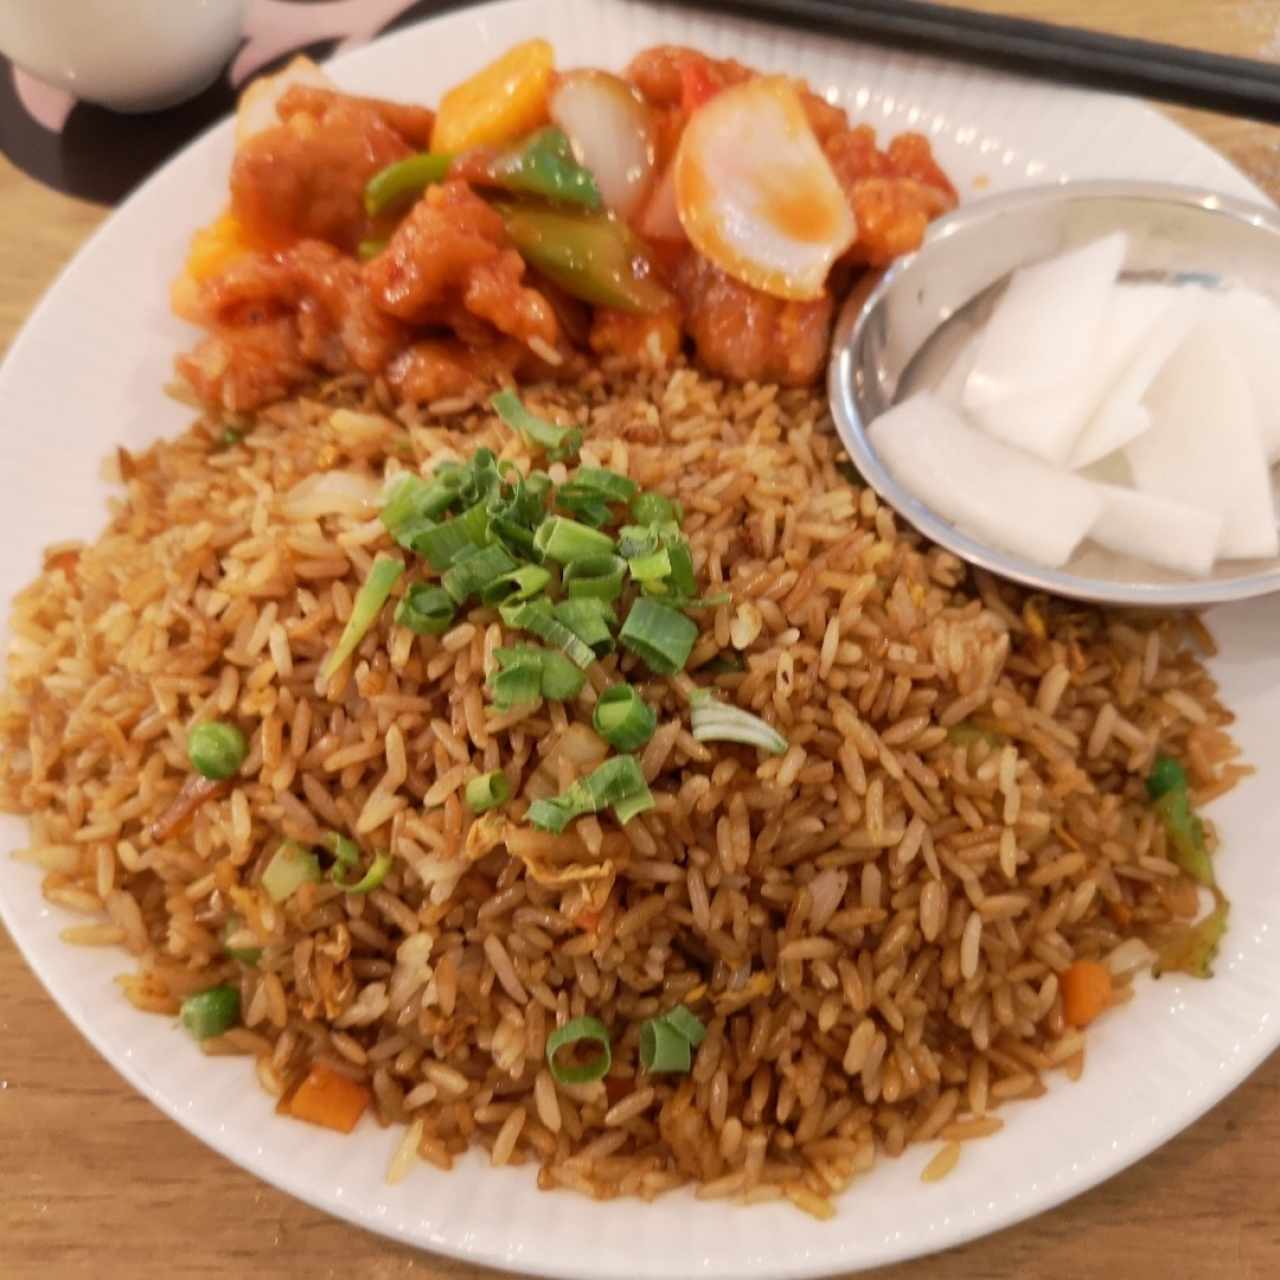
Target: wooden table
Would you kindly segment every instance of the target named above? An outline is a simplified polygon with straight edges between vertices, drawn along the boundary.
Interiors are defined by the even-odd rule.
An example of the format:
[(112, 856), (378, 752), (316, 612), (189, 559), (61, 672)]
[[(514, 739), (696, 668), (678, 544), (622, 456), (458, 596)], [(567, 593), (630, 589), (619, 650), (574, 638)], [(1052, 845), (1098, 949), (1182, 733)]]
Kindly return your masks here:
[[(382, 1280), (409, 1275), (428, 1280), (475, 1280), (499, 1274), (414, 1252), (322, 1215), (259, 1182), (196, 1141), (132, 1091), (68, 1024), (0, 930), (0, 1277), (4, 1280), (163, 1280), (192, 1276)], [(1087, 1195), (1036, 1220), (942, 1256), (886, 1269), (883, 1280), (1146, 1280), (1263, 1280), (1280, 1275), (1280, 1055), (1196, 1125), (1146, 1160)], [(969, 5), (1280, 60), (1280, 0), (968, 0)], [(7, 344), (39, 296), (104, 213), (43, 189), (0, 159), (0, 342)], [(1222, 150), (1280, 200), (1280, 130), (1180, 109), (1171, 114)]]

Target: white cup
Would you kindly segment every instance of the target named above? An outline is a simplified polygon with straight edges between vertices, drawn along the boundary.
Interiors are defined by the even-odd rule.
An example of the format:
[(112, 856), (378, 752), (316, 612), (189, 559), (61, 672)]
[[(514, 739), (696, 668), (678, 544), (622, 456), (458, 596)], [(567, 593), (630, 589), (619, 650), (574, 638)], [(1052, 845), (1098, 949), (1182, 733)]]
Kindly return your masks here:
[(0, 50), (24, 71), (79, 98), (122, 112), (151, 111), (173, 105), (199, 93), (217, 77), (239, 43), (247, 0), (0, 0)]

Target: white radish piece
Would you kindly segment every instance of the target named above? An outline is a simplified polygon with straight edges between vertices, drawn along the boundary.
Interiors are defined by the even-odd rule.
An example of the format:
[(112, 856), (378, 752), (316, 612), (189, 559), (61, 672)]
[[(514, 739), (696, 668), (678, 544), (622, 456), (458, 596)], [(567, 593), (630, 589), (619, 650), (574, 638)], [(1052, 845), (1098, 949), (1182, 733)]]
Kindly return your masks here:
[(1240, 364), (1222, 338), (1218, 324), (1199, 322), (1162, 368), (1145, 399), (1154, 419), (1151, 428), (1125, 448), (1139, 491), (1194, 506), (1223, 519), (1217, 550), (1223, 557), (1265, 557), (1280, 552), (1270, 478), (1250, 388)]
[(1233, 288), (1214, 303), (1220, 320), (1226, 328), (1226, 340), (1238, 356), (1254, 395), (1260, 430), (1269, 463), (1280, 459), (1280, 307), (1266, 296), (1246, 288)]
[(934, 388), (934, 393), (947, 405), (958, 410), (962, 408), (964, 386), (976, 362), (981, 335), (977, 333), (966, 340)]
[(278, 103), (288, 90), (296, 85), (325, 89), (336, 89), (336, 83), (313, 61), (304, 55), (298, 55), (276, 74), (256, 78), (242, 91), (237, 105), (235, 138), (237, 149), (253, 136), (281, 123), (277, 109)]
[(802, 300), (820, 298), (832, 263), (854, 242), (856, 225), (845, 194), (815, 136), (795, 86), (782, 77), (757, 77), (724, 89), (693, 113), (683, 132), (674, 163), (675, 197), (680, 220), (694, 248), (731, 276), (778, 298)]
[(869, 441), (890, 473), (928, 507), (981, 541), (1055, 568), (1065, 563), (1101, 514), (1103, 503), (1096, 486), (989, 437), (967, 425), (959, 415), (930, 392), (913, 397), (878, 417), (868, 430)]
[(655, 164), (655, 133), (651, 110), (636, 88), (616, 76), (601, 70), (580, 70), (561, 74), (548, 102), (549, 115), (569, 139), (577, 160), (593, 174), (606, 207), (627, 221), (641, 205), (652, 186)]
[(1082, 386), (1092, 386), (1097, 366), (1097, 351), (1115, 280), (1128, 248), (1128, 237), (1118, 232), (1015, 273), (984, 329), (975, 365), (965, 385), (963, 404), (978, 426), (1000, 439), (1057, 465), (1067, 461), (1088, 405), (1080, 403)]
[(1113, 485), (1099, 485), (1097, 489), (1103, 500), (1103, 511), (1090, 530), (1089, 537), (1105, 549), (1190, 575), (1206, 576), (1213, 566), (1223, 522), (1221, 516), (1187, 504)]
[(1129, 357), (1125, 366), (1111, 382), (1104, 399), (1087, 423), (1075, 444), (1069, 466), (1080, 468), (1124, 447), (1150, 427), (1150, 415), (1141, 402), (1161, 369), (1203, 313), (1208, 295), (1201, 289), (1164, 286), (1147, 286), (1150, 291), (1167, 295), (1168, 304)]

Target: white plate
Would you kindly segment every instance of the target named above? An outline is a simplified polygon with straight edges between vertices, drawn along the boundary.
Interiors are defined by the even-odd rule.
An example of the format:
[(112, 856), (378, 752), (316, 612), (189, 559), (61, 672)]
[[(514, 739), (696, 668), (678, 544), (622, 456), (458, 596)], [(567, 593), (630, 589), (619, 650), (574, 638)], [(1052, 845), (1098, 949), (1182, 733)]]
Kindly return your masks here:
[[(483, 1263), (565, 1277), (799, 1277), (871, 1266), (955, 1244), (1048, 1208), (1113, 1174), (1173, 1135), (1236, 1085), (1280, 1042), (1275, 993), (1280, 987), (1280, 810), (1274, 725), (1280, 718), (1280, 601), (1275, 599), (1213, 614), (1224, 656), (1215, 663), (1229, 703), (1239, 711), (1238, 737), (1263, 776), (1214, 808), (1226, 841), (1220, 873), (1237, 906), (1213, 982), (1167, 980), (1147, 986), (1131, 1006), (1094, 1030), (1084, 1081), (1008, 1111), (1005, 1132), (966, 1149), (954, 1174), (935, 1186), (918, 1181), (927, 1150), (884, 1162), (842, 1200), (836, 1221), (821, 1225), (788, 1207), (737, 1208), (677, 1194), (649, 1206), (631, 1202), (593, 1204), (568, 1193), (540, 1194), (529, 1170), (492, 1170), (474, 1158), (448, 1176), (422, 1165), (398, 1188), (385, 1187), (382, 1173), (397, 1136), (368, 1123), (349, 1139), (274, 1117), (244, 1061), (205, 1059), (169, 1022), (135, 1013), (118, 995), (111, 976), (130, 967), (123, 955), (63, 946), (56, 935), (68, 919), (44, 905), (33, 868), (7, 863), (0, 873), (0, 913), (34, 970), (83, 1033), (137, 1088), (191, 1132), (252, 1172), (329, 1212), (405, 1241)], [(449, 14), (344, 57), (332, 68), (344, 88), (426, 102), (515, 40), (542, 34), (554, 40), (561, 65), (621, 66), (639, 47), (671, 40), (806, 78), (888, 133), (912, 126), (928, 133), (963, 194), (1072, 177), (1142, 177), (1193, 182), (1248, 196), (1259, 193), (1220, 156), (1141, 105), (762, 26), (610, 0), (520, 0)], [(167, 287), (192, 228), (218, 211), (225, 195), (232, 132), (225, 124), (197, 142), (145, 185), (95, 236), (33, 314), (0, 373), (0, 465), (7, 508), (0, 557), (0, 597), (6, 600), (37, 572), (41, 545), (101, 528), (104, 494), (98, 462), (116, 442), (135, 447), (184, 427), (188, 414), (161, 395), (175, 353), (193, 336), (167, 312)], [(0, 848), (24, 844), (23, 823), (0, 822)]]

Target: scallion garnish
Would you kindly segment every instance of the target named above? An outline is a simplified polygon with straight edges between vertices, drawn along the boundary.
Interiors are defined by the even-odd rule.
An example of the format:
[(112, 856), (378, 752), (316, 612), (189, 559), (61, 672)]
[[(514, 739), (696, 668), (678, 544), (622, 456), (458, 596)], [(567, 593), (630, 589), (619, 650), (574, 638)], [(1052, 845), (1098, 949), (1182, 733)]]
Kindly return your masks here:
[(367, 632), (374, 624), (395, 583), (403, 572), (405, 566), (398, 560), (378, 555), (373, 564), (368, 577), (358, 592), (349, 618), (336, 647), (322, 665), (320, 673), (322, 681), (328, 681), (356, 649)]
[(545, 556), (564, 564), (583, 558), (611, 554), (614, 549), (614, 540), (606, 534), (579, 522), (566, 517), (553, 515), (546, 518), (539, 526), (534, 535), (535, 547)]
[(566, 594), (571, 598), (595, 598), (607, 602), (614, 602), (621, 594), (627, 569), (626, 561), (614, 554), (586, 556), (572, 561), (564, 566), (562, 581)]
[(630, 574), (633, 580), (647, 587), (668, 577), (673, 569), (667, 548), (659, 547), (653, 551), (633, 558), (628, 563)]
[(216, 780), (224, 780), (234, 777), (248, 755), (248, 745), (242, 730), (228, 722), (213, 721), (196, 725), (188, 732), (187, 753), (191, 764), (204, 777)]
[(623, 683), (607, 687), (599, 697), (593, 715), (593, 726), (602, 738), (618, 751), (633, 751), (644, 745), (651, 737), (656, 727), (657, 718), (653, 708), (643, 701), (631, 685)]
[(319, 883), (322, 878), (320, 866), (314, 854), (294, 840), (284, 840), (264, 869), (261, 883), (265, 892), (276, 904), (285, 901), (304, 883)]
[(691, 694), (692, 719), (692, 736), (699, 741), (731, 741), (753, 746), (777, 755), (785, 753), (788, 748), (788, 740), (763, 719), (739, 707), (721, 702), (707, 689), (698, 689)]
[(630, 510), (632, 518), (637, 525), (644, 525), (674, 523), (678, 526), (683, 520), (683, 509), (680, 503), (659, 493), (646, 491), (637, 494), (631, 499)]
[(354, 840), (336, 831), (330, 831), (325, 834), (323, 841), (325, 847), (335, 860), (337, 865), (347, 869), (356, 867), (360, 861), (360, 848)]
[(630, 755), (619, 755), (605, 761), (589, 774), (573, 783), (566, 791), (553, 798), (534, 801), (528, 812), (529, 821), (541, 829), (559, 833), (575, 818), (612, 806), (616, 818), (623, 825), (637, 814), (653, 807), (655, 803), (637, 761)]
[(365, 894), (380, 886), (392, 865), (393, 858), (391, 852), (384, 852), (376, 855), (371, 865), (363, 877), (351, 884), (346, 883), (343, 873), (344, 869), (341, 864), (336, 864), (330, 871), (329, 876), (332, 881), (347, 894)]
[(639, 1058), (642, 1069), (649, 1074), (670, 1073), (687, 1073), (691, 1067), (692, 1057), (692, 1047), (689, 1041), (665, 1021), (660, 1019), (651, 1019), (641, 1026), (639, 1041)]
[(427, 559), (436, 570), (443, 573), (453, 566), (457, 559), (474, 548), (484, 545), (487, 536), (488, 516), (484, 503), (476, 503), (461, 515), (438, 524), (421, 526), (412, 537), (409, 545), (415, 553)]
[(494, 770), (470, 780), (465, 787), (465, 800), (468, 807), (473, 813), (479, 814), (506, 803), (510, 797), (510, 784), (505, 773), (501, 770)]
[(446, 477), (436, 477), (427, 482), (414, 473), (403, 473), (391, 483), (380, 517), (383, 524), (394, 539), (403, 546), (411, 546), (414, 535), (443, 516), (458, 499), (459, 489), (456, 482), (452, 483)]
[(261, 959), (262, 947), (239, 947), (231, 945), (231, 940), (244, 931), (245, 926), (238, 916), (229, 916), (222, 931), (221, 938), (225, 952), (232, 959), (248, 967), (256, 967)]
[(496, 581), (518, 568), (516, 562), (501, 545), (495, 544), (472, 548), (461, 553), (454, 559), (452, 567), (442, 574), (441, 584), (456, 603), (461, 605), (471, 596), (479, 593)]
[(240, 1017), (240, 992), (235, 986), (223, 984), (189, 996), (183, 1001), (180, 1010), (180, 1017), (182, 1024), (196, 1040), (203, 1040), (223, 1034), (238, 1022)]
[(571, 598), (558, 602), (553, 609), (555, 617), (572, 631), (581, 641), (589, 646), (597, 657), (601, 657), (613, 651), (616, 646), (612, 630), (617, 626), (616, 614), (610, 604), (597, 598)]
[(519, 602), (529, 600), (543, 592), (551, 581), (551, 572), (537, 565), (527, 564), (510, 571), (493, 580), (479, 592), (483, 604), (491, 606), (509, 602)]
[(584, 686), (585, 677), (582, 671), (559, 652), (528, 645), (499, 649), (493, 653), (499, 665), (489, 680), (498, 710), (508, 710), (515, 706), (533, 702), (540, 696), (563, 702), (577, 696)]
[[(608, 1075), (612, 1062), (610, 1038), (607, 1028), (601, 1021), (591, 1016), (582, 1016), (571, 1020), (547, 1035), (545, 1053), (549, 1070), (557, 1083), (569, 1085), (592, 1083)], [(599, 1052), (587, 1062), (563, 1061), (561, 1051), (583, 1043), (598, 1045)]]
[(605, 468), (579, 467), (571, 478), (558, 488), (557, 497), (578, 495), (594, 497), (609, 502), (628, 503), (637, 493), (637, 487), (634, 481), (619, 473)]
[(528, 410), (514, 391), (508, 389), (491, 396), (490, 405), (504, 423), (520, 433), (530, 445), (543, 449), (551, 460), (559, 460), (576, 455), (582, 444), (582, 433), (579, 429), (559, 426), (539, 417)]
[(395, 622), (419, 634), (428, 635), (439, 635), (448, 630), (455, 616), (456, 608), (454, 600), (446, 590), (439, 586), (420, 583), (413, 583), (398, 604), (395, 615)]
[(685, 1073), (691, 1068), (692, 1052), (706, 1036), (706, 1028), (699, 1018), (681, 1004), (666, 1013), (643, 1024), (640, 1031), (639, 1054), (642, 1068), (649, 1073)]
[(543, 599), (500, 606), (500, 616), (506, 625), (532, 633), (557, 649), (583, 670), (591, 666), (596, 656), (592, 649), (567, 626), (556, 618), (549, 604)]
[(677, 610), (643, 595), (634, 602), (619, 634), (620, 642), (643, 660), (650, 669), (659, 674), (671, 676), (684, 668), (698, 635), (698, 625)]

